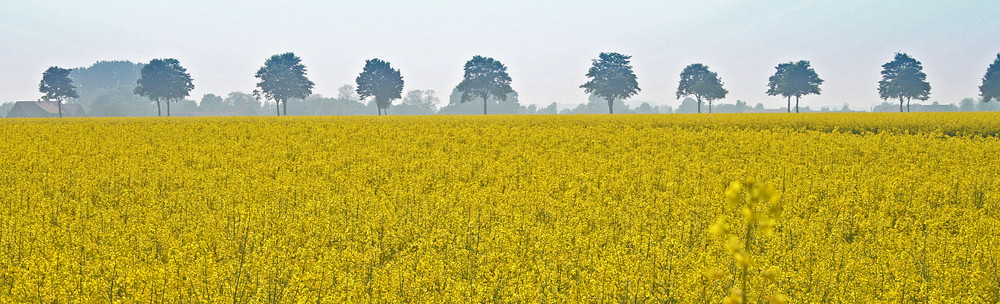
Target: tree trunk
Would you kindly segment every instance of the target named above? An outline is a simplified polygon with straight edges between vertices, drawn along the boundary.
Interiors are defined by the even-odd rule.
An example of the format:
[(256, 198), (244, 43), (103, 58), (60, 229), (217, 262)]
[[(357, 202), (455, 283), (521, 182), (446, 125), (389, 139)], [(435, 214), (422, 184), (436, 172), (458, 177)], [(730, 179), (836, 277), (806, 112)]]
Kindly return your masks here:
[(284, 113), (284, 116), (287, 116), (287, 101), (286, 99), (283, 103), (283, 109), (282, 109)]
[(910, 109), (910, 105), (911, 97), (907, 97), (906, 110), (908, 112), (912, 111)]
[(280, 104), (281, 104), (280, 100), (276, 99), (275, 98), (276, 106), (276, 115), (278, 116), (282, 115), (280, 113)]
[(167, 116), (170, 117), (170, 105), (171, 101), (169, 100), (166, 102), (167, 106)]
[(696, 96), (697, 98), (697, 102), (698, 106), (697, 109), (697, 113), (701, 114), (701, 107), (702, 101), (700, 96)]
[(609, 114), (613, 114), (613, 103), (614, 99), (612, 98), (608, 98)]
[(796, 113), (799, 113), (799, 102), (800, 96), (797, 95), (796, 98)]
[(786, 109), (788, 113), (791, 113), (791, 105), (790, 101), (791, 95), (787, 96), (787, 104)]
[(162, 116), (161, 111), (160, 101), (158, 100), (156, 101), (158, 113), (158, 117), (161, 117)]
[(61, 99), (57, 99), (58, 108), (59, 114), (59, 118), (60, 118), (64, 117), (62, 116), (61, 105)]
[(709, 107), (709, 112), (711, 115), (712, 111), (712, 107), (713, 101), (711, 100), (708, 101)]
[(487, 105), (488, 95), (487, 95), (483, 97), (484, 101), (484, 110), (483, 114), (486, 115), (487, 115)]
[(900, 112), (904, 112), (903, 105), (904, 98), (903, 97), (899, 97), (900, 103)]

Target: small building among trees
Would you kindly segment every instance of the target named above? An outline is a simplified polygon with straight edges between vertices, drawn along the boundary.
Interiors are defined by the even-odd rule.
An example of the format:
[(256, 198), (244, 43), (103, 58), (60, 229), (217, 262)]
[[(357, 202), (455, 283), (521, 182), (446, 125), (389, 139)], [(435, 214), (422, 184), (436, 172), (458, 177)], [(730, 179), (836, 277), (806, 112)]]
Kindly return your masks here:
[[(17, 101), (6, 115), (7, 118), (59, 118), (59, 106), (57, 102), (53, 101)], [(62, 115), (65, 117), (85, 117), (86, 115), (83, 108), (80, 104), (62, 104)]]

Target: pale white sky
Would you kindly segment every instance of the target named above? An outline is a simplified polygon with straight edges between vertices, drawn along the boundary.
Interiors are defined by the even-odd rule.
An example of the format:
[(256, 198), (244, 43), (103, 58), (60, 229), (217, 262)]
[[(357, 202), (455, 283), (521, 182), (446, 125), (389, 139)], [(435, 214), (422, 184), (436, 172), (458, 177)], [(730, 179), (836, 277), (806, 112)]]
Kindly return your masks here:
[(656, 1), (542, 1), (413, 0), (409, 1), (344, 1), (160, 0), (156, 1), (68, 0), (1, 0), (0, 5), (0, 102), (37, 99), (40, 76), (48, 66), (75, 67), (88, 66), (99, 60), (129, 60), (142, 63), (154, 58), (176, 57), (194, 77), (193, 100), (207, 93), (250, 92), (255, 86), (254, 72), (270, 55), (290, 51), (300, 56), (316, 86), (315, 93), (331, 96), (344, 84), (352, 84), (367, 58), (382, 58), (401, 70), (408, 89), (434, 89), (443, 100), (462, 77), (462, 64), (476, 54), (493, 57), (507, 65), (523, 104), (580, 103), (587, 97), (579, 87), (592, 60), (603, 50), (631, 55), (642, 92), (632, 99), (676, 106), (681, 102), (674, 96), (680, 71), (688, 64), (702, 62), (718, 73), (730, 92), (725, 104), (739, 99), (779, 108), (785, 100), (764, 95), (766, 81), (778, 63), (802, 59), (810, 60), (824, 82), (822, 95), (803, 98), (802, 105), (839, 106), (848, 101), (857, 110), (880, 103), (876, 89), (881, 64), (891, 60), (894, 51), (907, 52), (923, 63), (932, 88), (930, 101), (949, 103), (977, 95), (981, 77), (1000, 49), (1000, 1)]

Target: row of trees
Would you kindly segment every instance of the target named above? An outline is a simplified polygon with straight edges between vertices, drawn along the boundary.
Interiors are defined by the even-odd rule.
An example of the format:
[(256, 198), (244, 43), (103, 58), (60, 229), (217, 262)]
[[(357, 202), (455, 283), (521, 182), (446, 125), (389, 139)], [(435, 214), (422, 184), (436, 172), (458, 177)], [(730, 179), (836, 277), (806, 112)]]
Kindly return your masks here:
[[(617, 53), (601, 53), (585, 76), (592, 79), (581, 86), (587, 94), (592, 94), (605, 98), (608, 104), (609, 112), (613, 114), (613, 107), (614, 101), (627, 99), (640, 91), (636, 77), (629, 62), (631, 57)], [(803, 60), (796, 63), (785, 63), (778, 65), (776, 73), (769, 78), (767, 94), (772, 95), (781, 95), (789, 98), (789, 104), (791, 96), (796, 96), (796, 112), (798, 112), (798, 100), (801, 96), (809, 94), (820, 94), (819, 86), (823, 81), (809, 65), (808, 61)], [(713, 101), (725, 98), (728, 93), (717, 73), (710, 70), (708, 66), (701, 63), (696, 63), (687, 66), (682, 70), (676, 96), (679, 99), (683, 97), (693, 97), (697, 102), (697, 112), (701, 114), (701, 105), (707, 101), (711, 114)]]
[[(256, 98), (275, 101), (277, 115), (287, 114), (288, 100), (309, 98), (315, 84), (307, 77), (306, 68), (292, 52), (271, 56), (254, 76), (260, 80), (252, 95)], [(628, 99), (641, 91), (630, 63), (631, 56), (615, 53), (601, 53), (586, 74), (590, 80), (580, 86), (588, 94), (602, 98), (607, 101), (609, 113), (614, 113), (614, 101)], [(149, 99), (157, 104), (157, 114), (161, 115), (160, 104), (165, 102), (170, 117), (170, 104), (184, 99), (194, 87), (191, 77), (175, 58), (152, 60), (142, 68), (133, 93)], [(454, 90), (461, 93), (460, 101), (464, 103), (479, 99), (483, 100), (483, 115), (487, 114), (489, 100), (504, 101), (514, 92), (506, 66), (495, 59), (476, 55), (465, 64), (463, 79)], [(882, 66), (882, 78), (878, 84), (879, 98), (899, 100), (901, 111), (909, 111), (911, 99), (924, 100), (929, 99), (930, 87), (920, 62), (905, 53), (896, 53), (894, 59)], [(362, 71), (356, 79), (356, 92), (362, 100), (372, 100), (380, 116), (396, 101), (402, 97), (404, 82), (399, 70), (393, 68), (389, 62), (376, 58), (367, 61)], [(806, 60), (777, 64), (775, 74), (769, 77), (766, 93), (771, 96), (781, 96), (787, 99), (787, 110), (791, 112), (791, 98), (796, 97), (795, 110), (799, 113), (799, 101), (803, 96), (822, 93), (820, 86), (824, 82)], [(697, 112), (701, 114), (701, 105), (706, 101), (711, 114), (713, 101), (725, 98), (728, 93), (718, 75), (702, 63), (694, 63), (682, 69), (676, 94), (677, 98), (692, 97), (697, 101)], [(65, 99), (79, 98), (68, 69), (51, 67), (43, 73), (39, 89), (44, 94), (43, 99), (57, 101), (61, 112), (61, 104)], [(989, 67), (979, 88), (983, 103), (1000, 97), (1000, 53)]]
[[(636, 76), (629, 61), (631, 57), (617, 53), (601, 53), (585, 76), (592, 79), (581, 86), (586, 93), (599, 96), (607, 100), (609, 113), (613, 113), (614, 100), (624, 100), (640, 92)], [(903, 104), (905, 100), (907, 112), (912, 99), (925, 100), (929, 98), (930, 86), (922, 69), (921, 63), (904, 53), (896, 53), (893, 60), (883, 65), (882, 78), (879, 82), (878, 91), (882, 100), (897, 99), (900, 103), (900, 112), (904, 111)], [(799, 102), (802, 96), (821, 93), (820, 85), (824, 82), (806, 60), (777, 64), (775, 74), (769, 77), (766, 93), (771, 96), (781, 96), (787, 99), (787, 110), (791, 112), (791, 97), (796, 97), (795, 112), (799, 113)], [(697, 112), (701, 114), (701, 105), (707, 100), (711, 114), (713, 101), (725, 98), (728, 93), (718, 75), (703, 64), (696, 63), (687, 66), (682, 70), (676, 95), (678, 99), (687, 96), (693, 96), (697, 102)], [(989, 67), (980, 87), (980, 94), (984, 103), (1000, 96), (1000, 53)]]

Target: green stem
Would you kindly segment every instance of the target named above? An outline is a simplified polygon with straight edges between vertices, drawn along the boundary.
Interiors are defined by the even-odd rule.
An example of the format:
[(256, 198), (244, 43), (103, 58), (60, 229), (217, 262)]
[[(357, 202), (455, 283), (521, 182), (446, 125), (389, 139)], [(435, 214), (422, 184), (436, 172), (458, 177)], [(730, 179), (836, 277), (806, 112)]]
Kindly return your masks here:
[(750, 257), (751, 243), (751, 223), (747, 223), (745, 231), (745, 242), (744, 246), (746, 255), (744, 259), (747, 259), (747, 266), (743, 268), (741, 275), (742, 287), (741, 285), (742, 295), (742, 303), (747, 303), (747, 298), (749, 291), (747, 288), (748, 282), (748, 277)]

